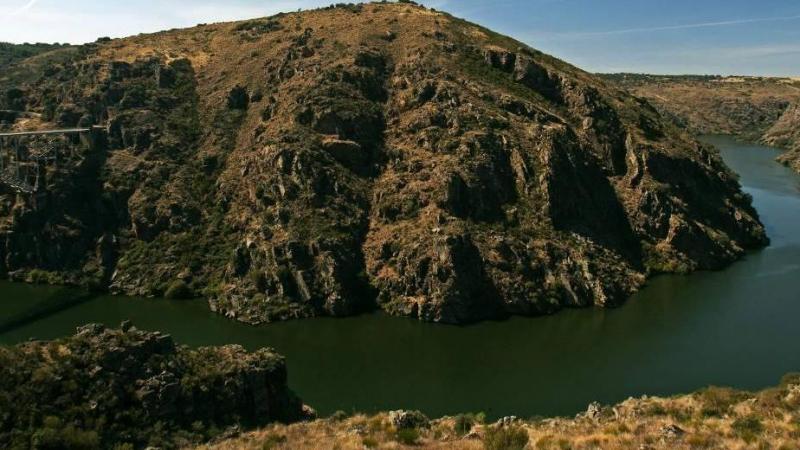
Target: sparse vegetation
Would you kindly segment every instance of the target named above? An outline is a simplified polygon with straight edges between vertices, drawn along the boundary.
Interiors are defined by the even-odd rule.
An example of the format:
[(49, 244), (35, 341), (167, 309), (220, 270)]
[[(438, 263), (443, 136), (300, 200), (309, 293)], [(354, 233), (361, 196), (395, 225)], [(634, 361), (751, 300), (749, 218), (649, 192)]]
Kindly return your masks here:
[(454, 419), (454, 429), (458, 436), (463, 436), (467, 435), (478, 422), (475, 417), (471, 414), (458, 414)]
[(736, 434), (748, 443), (754, 442), (764, 430), (764, 426), (759, 418), (753, 415), (749, 415), (745, 417), (738, 418), (732, 423), (731, 427)]
[(484, 442), (486, 450), (523, 450), (527, 445), (529, 441), (529, 436), (527, 431), (524, 427), (514, 425), (510, 426), (505, 426), (490, 428), (485, 431)]
[(69, 44), (58, 44), (60, 43), (50, 44), (41, 43), (31, 44), (27, 43), (21, 44), (15, 44), (0, 42), (0, 71), (11, 64), (46, 52), (63, 48), (69, 46)]
[(418, 444), (420, 433), (418, 429), (414, 428), (405, 428), (395, 431), (395, 440), (403, 445), (407, 445), (412, 446)]
[[(287, 437), (282, 446), (296, 450), (310, 450), (320, 448), (397, 448), (398, 444), (422, 448), (468, 450), (509, 450), (513, 449), (560, 450), (587, 450), (600, 448), (611, 450), (646, 448), (654, 450), (763, 448), (795, 449), (800, 441), (800, 411), (790, 406), (800, 398), (800, 375), (791, 375), (784, 378), (779, 386), (753, 393), (724, 388), (709, 388), (690, 395), (662, 398), (629, 399), (613, 407), (615, 413), (591, 418), (582, 413), (574, 418), (536, 418), (528, 421), (502, 422), (483, 424), (480, 415), (460, 415), (431, 421), (429, 428), (412, 428), (413, 432), (402, 434), (388, 425), (391, 421), (392, 414), (379, 414), (374, 416), (354, 415), (346, 418), (326, 419), (286, 426), (275, 426), (215, 445), (202, 448), (217, 450), (259, 449), (262, 442), (274, 433)], [(708, 416), (708, 407), (727, 412), (721, 416)], [(676, 426), (676, 415), (685, 418)], [(766, 397), (779, 400), (763, 402)]]

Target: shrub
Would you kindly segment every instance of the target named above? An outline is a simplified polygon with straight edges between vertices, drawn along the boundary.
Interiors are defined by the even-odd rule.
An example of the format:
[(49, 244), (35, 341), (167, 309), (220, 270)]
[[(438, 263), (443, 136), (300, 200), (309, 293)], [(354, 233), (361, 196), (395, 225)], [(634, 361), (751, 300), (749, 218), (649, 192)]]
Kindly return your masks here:
[(476, 422), (475, 417), (471, 414), (460, 414), (455, 417), (454, 431), (460, 436), (463, 436), (469, 433), (472, 429)]
[(236, 85), (229, 93), (227, 100), (227, 105), (229, 109), (242, 110), (246, 110), (248, 107), (250, 99), (247, 91), (244, 87)]
[(757, 436), (763, 432), (764, 427), (760, 420), (756, 417), (751, 415), (743, 418), (738, 418), (733, 422), (732, 427), (737, 436), (749, 443), (753, 441)]
[(346, 420), (349, 416), (346, 412), (341, 410), (336, 410), (330, 417), (331, 420), (337, 422)]
[(484, 445), (487, 450), (523, 450), (528, 443), (529, 437), (526, 430), (517, 426), (511, 426), (509, 427), (500, 427), (487, 430), (484, 439)]
[(28, 282), (35, 284), (58, 284), (59, 282), (58, 276), (55, 274), (44, 270), (38, 269), (32, 269), (28, 274)]
[(364, 447), (369, 449), (376, 448), (380, 445), (377, 439), (373, 437), (364, 437), (362, 441), (362, 444)]
[(784, 390), (780, 388), (770, 388), (762, 391), (757, 395), (757, 403), (761, 408), (770, 409), (777, 411), (785, 407), (784, 399), (785, 395)]
[(287, 440), (286, 436), (282, 435), (269, 435), (266, 439), (262, 445), (262, 450), (271, 450), (286, 442)]
[(395, 440), (400, 443), (404, 445), (416, 445), (420, 437), (420, 434), (418, 430), (414, 428), (406, 428), (398, 430), (395, 434)]
[(99, 435), (94, 431), (85, 431), (69, 426), (61, 429), (47, 428), (41, 429), (34, 434), (32, 439), (34, 448), (45, 449), (55, 449), (66, 448), (80, 450), (89, 450), (101, 448)]
[(782, 377), (781, 382), (781, 386), (787, 386), (791, 385), (800, 384), (800, 373), (789, 373)]
[(695, 449), (704, 449), (715, 448), (717, 445), (715, 438), (712, 434), (691, 434), (686, 438), (686, 442), (690, 448)]
[(282, 27), (278, 21), (268, 19), (266, 20), (255, 20), (243, 22), (237, 25), (233, 30), (237, 32), (249, 32), (253, 34), (261, 34), (282, 29)]
[(368, 430), (372, 433), (380, 433), (385, 431), (390, 428), (389, 423), (385, 421), (379, 416), (372, 418), (368, 421)]
[(743, 400), (747, 396), (742, 392), (729, 388), (715, 387), (712, 386), (699, 392), (699, 397), (703, 404), (702, 414), (707, 417), (714, 416), (719, 417), (727, 413), (731, 406)]

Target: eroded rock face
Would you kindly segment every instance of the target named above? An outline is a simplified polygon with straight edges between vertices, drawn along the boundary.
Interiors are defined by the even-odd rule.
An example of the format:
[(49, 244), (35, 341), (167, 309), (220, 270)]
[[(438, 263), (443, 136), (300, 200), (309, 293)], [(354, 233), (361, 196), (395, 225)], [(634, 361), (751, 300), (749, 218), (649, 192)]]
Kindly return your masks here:
[[(3, 271), (25, 275), (30, 269), (44, 268), (68, 281), (101, 272), (114, 292), (158, 296), (179, 284), (182, 293), (207, 296), (213, 310), (249, 323), (322, 315), (345, 316), (376, 306), (392, 313), (431, 321), (462, 323), (512, 314), (548, 314), (565, 307), (619, 305), (653, 273), (719, 268), (767, 241), (754, 209), (714, 150), (687, 138), (650, 106), (567, 64), (505, 38), (492, 38), (479, 28), (446, 15), (408, 4), (375, 4), (357, 8), (335, 8), (277, 17), (263, 23), (218, 25), (166, 33), (156, 38), (147, 35), (89, 49), (62, 70), (73, 85), (60, 110), (65, 121), (113, 108), (107, 153), (83, 176), (98, 182), (80, 195), (108, 206), (109, 219), (100, 227), (77, 227), (74, 200), (64, 202), (61, 209), (38, 210), (5, 197), (7, 230), (31, 230), (7, 235)], [(77, 237), (67, 265), (54, 256), (45, 267), (34, 233), (64, 243), (62, 235), (45, 230), (68, 230)], [(47, 80), (25, 88), (28, 109), (34, 111), (50, 100)], [(81, 184), (75, 170), (56, 177), (71, 182), (52, 191), (68, 199)], [(171, 50), (170, 59), (158, 54), (155, 48)]]
[(232, 346), (191, 350), (176, 345), (169, 335), (140, 331), (126, 322), (118, 331), (97, 324), (81, 327), (73, 337), (51, 342), (32, 342), (0, 350), (0, 446), (11, 448), (39, 447), (44, 448), (65, 448), (79, 444), (70, 440), (80, 438), (84, 445), (93, 448), (111, 448), (118, 444), (128, 443), (138, 448), (148, 446), (171, 447), (207, 440), (229, 427), (242, 425), (252, 426), (277, 421), (287, 422), (302, 419), (302, 404), (287, 387), (287, 375), (284, 359), (269, 349), (250, 353), (238, 346)]
[(788, 149), (787, 152), (779, 157), (779, 161), (788, 166), (793, 168), (795, 171), (800, 172), (800, 104), (789, 106), (781, 117), (766, 133), (762, 139), (764, 143), (781, 148)]
[[(653, 103), (665, 116), (694, 134), (730, 134), (747, 141), (758, 142), (786, 150), (777, 160), (800, 172), (800, 108), (800, 81), (789, 78), (695, 76), (667, 76), (624, 74), (603, 75), (608, 80)], [(653, 123), (642, 123), (642, 129), (652, 128)]]

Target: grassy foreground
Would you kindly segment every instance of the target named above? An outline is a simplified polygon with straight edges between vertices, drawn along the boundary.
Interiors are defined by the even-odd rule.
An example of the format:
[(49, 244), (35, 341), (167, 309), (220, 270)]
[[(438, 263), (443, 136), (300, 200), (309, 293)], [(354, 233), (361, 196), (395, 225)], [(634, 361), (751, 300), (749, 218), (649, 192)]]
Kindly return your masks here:
[(201, 447), (210, 450), (247, 449), (344, 449), (385, 448), (489, 449), (800, 449), (800, 373), (785, 376), (779, 386), (754, 393), (714, 387), (691, 394), (667, 398), (645, 397), (627, 400), (613, 407), (591, 405), (587, 411), (573, 418), (537, 418), (526, 420), (507, 418), (492, 424), (484, 423), (480, 415), (462, 415), (428, 421), (414, 413), (384, 413), (372, 416), (337, 414), (330, 418), (290, 425), (276, 425)]

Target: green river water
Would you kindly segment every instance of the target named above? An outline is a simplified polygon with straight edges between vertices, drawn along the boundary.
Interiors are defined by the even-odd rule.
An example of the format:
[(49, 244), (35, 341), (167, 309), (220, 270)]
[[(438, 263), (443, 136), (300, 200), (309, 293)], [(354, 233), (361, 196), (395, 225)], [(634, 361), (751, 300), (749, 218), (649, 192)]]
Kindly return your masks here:
[[(724, 271), (655, 278), (623, 307), (611, 310), (572, 310), (541, 318), (517, 318), (462, 327), (429, 324), (377, 314), (344, 319), (316, 319), (252, 327), (228, 320), (209, 312), (204, 303), (100, 296), (1, 333), (0, 345), (19, 343), (32, 337), (46, 339), (69, 335), (80, 325), (93, 321), (115, 326), (129, 318), (138, 328), (170, 332), (179, 343), (192, 346), (239, 344), (247, 348), (274, 347), (288, 358), (290, 385), (309, 404), (325, 415), (338, 410), (368, 412), (401, 408), (422, 410), (432, 416), (480, 410), (492, 417), (575, 414), (591, 402), (614, 403), (631, 396), (679, 394), (713, 384), (753, 389), (775, 384), (785, 372), (800, 371), (800, 177), (775, 162), (777, 150), (737, 143), (727, 137), (709, 137), (722, 151), (726, 162), (741, 175), (742, 186), (751, 194), (772, 239), (771, 247), (754, 253)], [(78, 292), (67, 289), (0, 283), (0, 320)]]

